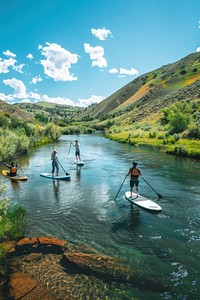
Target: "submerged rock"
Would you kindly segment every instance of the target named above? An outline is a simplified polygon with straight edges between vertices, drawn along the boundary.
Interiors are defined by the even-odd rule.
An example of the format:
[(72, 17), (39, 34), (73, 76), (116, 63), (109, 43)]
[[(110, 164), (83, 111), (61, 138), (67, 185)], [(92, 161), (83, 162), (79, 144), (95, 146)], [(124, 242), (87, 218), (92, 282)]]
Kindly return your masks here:
[(49, 237), (44, 237), (36, 238), (25, 238), (19, 241), (9, 253), (8, 258), (8, 263), (10, 275), (9, 288), (9, 297), (16, 299), (50, 299), (89, 299), (134, 299), (134, 288), (146, 289), (160, 292), (166, 290), (166, 288), (162, 281), (154, 276), (150, 279), (131, 267), (127, 267), (127, 262), (117, 258), (101, 254), (94, 249), (87, 245), (73, 245), (65, 241)]

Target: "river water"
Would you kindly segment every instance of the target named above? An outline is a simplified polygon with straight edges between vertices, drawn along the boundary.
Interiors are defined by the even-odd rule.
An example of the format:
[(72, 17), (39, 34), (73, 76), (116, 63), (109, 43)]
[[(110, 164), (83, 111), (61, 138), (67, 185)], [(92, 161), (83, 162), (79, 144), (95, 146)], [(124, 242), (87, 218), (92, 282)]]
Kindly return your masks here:
[[(62, 136), (56, 144), (48, 144), (35, 149), (28, 155), (19, 158), (20, 166), (29, 179), (27, 182), (12, 183), (9, 179), (5, 179), (8, 189), (8, 196), (15, 201), (24, 204), (27, 210), (27, 236), (51, 236), (66, 240), (72, 243), (86, 243), (102, 253), (126, 259), (136, 268), (142, 272), (156, 273), (170, 282), (171, 291), (163, 293), (156, 293), (145, 290), (133, 289), (133, 294), (136, 299), (198, 299), (200, 294), (200, 161), (167, 155), (156, 151), (118, 143), (107, 139), (101, 134), (92, 134), (94, 135)], [(132, 160), (137, 160), (143, 176), (146, 180), (163, 198), (159, 198), (153, 189), (144, 181), (140, 179), (140, 193), (158, 203), (162, 208), (162, 212), (156, 215), (131, 206), (124, 196), (125, 191), (129, 190), (129, 179), (125, 181), (115, 201), (114, 200), (128, 170), (132, 165)], [(67, 172), (71, 174), (71, 181), (59, 181), (40, 177), (40, 172), (51, 172), (51, 152), (57, 148), (60, 163)], [(74, 163), (74, 148), (70, 146), (70, 141), (74, 142), (77, 137), (81, 146), (81, 156), (86, 165), (78, 168)], [(59, 174), (64, 174), (62, 167)]]

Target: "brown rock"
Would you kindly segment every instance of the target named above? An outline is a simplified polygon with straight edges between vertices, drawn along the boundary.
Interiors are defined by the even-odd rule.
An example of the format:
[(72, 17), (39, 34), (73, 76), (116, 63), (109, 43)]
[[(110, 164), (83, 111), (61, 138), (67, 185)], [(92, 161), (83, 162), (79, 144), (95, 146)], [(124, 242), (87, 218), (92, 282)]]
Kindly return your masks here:
[(39, 238), (38, 239), (40, 244), (43, 245), (49, 245), (63, 247), (67, 244), (67, 241), (64, 241), (56, 238), (46, 237), (41, 237)]
[(42, 257), (43, 254), (41, 253), (32, 253), (28, 255), (25, 259), (25, 261), (30, 262), (34, 262), (39, 261)]
[(12, 275), (10, 281), (10, 293), (12, 298), (13, 296), (13, 299), (19, 299), (23, 298), (23, 300), (51, 300), (55, 299), (45, 288), (44, 286), (37, 281), (36, 281), (30, 276), (26, 274), (17, 272)]
[(26, 246), (32, 246), (37, 244), (38, 242), (39, 241), (35, 238), (24, 238), (20, 240), (16, 245), (17, 247)]
[[(110, 271), (117, 267), (117, 260), (105, 255), (87, 254), (79, 252), (77, 253), (64, 253), (63, 257), (72, 262), (78, 266), (86, 270), (90, 269), (88, 270), (94, 271), (99, 273), (103, 272), (103, 273), (110, 270)], [(115, 264), (116, 262), (116, 266)]]

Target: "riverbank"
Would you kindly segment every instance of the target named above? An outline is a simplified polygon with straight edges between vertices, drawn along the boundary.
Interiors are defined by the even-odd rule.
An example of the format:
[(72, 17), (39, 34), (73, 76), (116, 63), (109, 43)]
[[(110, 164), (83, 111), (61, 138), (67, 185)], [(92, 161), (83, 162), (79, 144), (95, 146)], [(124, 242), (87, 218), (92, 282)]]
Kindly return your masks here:
[(167, 154), (191, 158), (200, 159), (200, 140), (191, 140), (182, 138), (178, 138), (175, 136), (171, 136), (167, 137), (161, 136), (156, 138), (152, 133), (152, 135), (136, 136), (134, 134), (125, 132), (115, 133), (106, 132), (106, 137), (112, 140), (123, 143), (126, 143), (130, 145), (137, 146), (144, 146), (154, 148)]

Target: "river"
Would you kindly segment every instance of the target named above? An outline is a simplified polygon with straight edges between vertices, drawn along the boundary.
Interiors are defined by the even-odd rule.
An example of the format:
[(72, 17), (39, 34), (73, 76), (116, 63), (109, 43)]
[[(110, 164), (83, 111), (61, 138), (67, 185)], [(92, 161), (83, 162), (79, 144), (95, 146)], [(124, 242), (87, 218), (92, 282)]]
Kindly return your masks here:
[[(33, 150), (28, 155), (19, 157), (20, 166), (29, 179), (27, 182), (12, 183), (9, 179), (5, 179), (8, 190), (8, 196), (15, 201), (24, 205), (27, 210), (26, 218), (27, 222), (27, 236), (52, 236), (75, 243), (86, 243), (102, 253), (126, 259), (136, 268), (143, 272), (158, 273), (170, 282), (171, 288), (170, 292), (160, 293), (152, 292), (145, 290), (134, 289), (133, 294), (136, 299), (197, 299), (200, 294), (200, 161), (167, 155), (152, 149), (146, 149), (118, 143), (107, 139), (101, 134), (91, 134), (93, 135), (63, 136), (54, 144), (44, 145)], [(133, 160), (137, 160), (143, 176), (153, 189), (146, 182), (141, 179), (139, 189), (140, 193), (158, 203), (162, 208), (162, 213), (154, 214), (131, 206), (124, 196), (125, 191), (129, 190), (129, 179), (125, 181), (115, 201), (114, 200), (128, 170), (132, 165)], [(71, 174), (71, 181), (61, 181), (44, 178), (40, 176), (40, 172), (51, 172), (51, 152), (57, 148), (59, 160), (64, 169)], [(74, 142), (77, 137), (81, 146), (81, 156), (86, 165), (78, 168), (74, 163), (74, 148), (70, 146), (70, 141)], [(164, 198), (157, 198), (156, 190)], [(64, 174), (62, 167), (59, 174)]]

